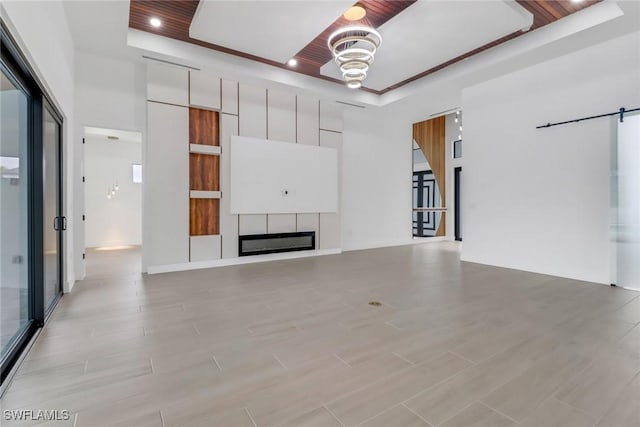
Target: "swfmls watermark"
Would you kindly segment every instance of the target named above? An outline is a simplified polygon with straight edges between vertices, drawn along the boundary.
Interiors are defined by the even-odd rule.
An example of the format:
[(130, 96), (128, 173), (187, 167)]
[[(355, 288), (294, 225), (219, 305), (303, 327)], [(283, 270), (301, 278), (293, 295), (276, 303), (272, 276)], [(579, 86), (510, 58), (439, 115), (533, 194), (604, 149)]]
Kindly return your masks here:
[(5, 409), (3, 412), (3, 419), (6, 421), (67, 421), (71, 419), (71, 415), (69, 410), (56, 410), (58, 409), (46, 410), (41, 409), (35, 410), (27, 409), (9, 410)]

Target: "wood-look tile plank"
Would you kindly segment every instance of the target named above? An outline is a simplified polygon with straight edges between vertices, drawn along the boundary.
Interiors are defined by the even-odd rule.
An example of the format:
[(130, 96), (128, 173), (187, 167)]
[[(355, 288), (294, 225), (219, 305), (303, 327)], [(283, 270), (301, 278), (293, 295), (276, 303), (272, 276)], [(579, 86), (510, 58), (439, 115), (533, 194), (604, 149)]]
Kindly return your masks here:
[(588, 414), (597, 420), (603, 417), (615, 402), (620, 393), (635, 375), (640, 372), (640, 360), (633, 358), (615, 349), (603, 349), (584, 372), (562, 385), (554, 396), (560, 400)]
[(483, 403), (520, 422), (529, 416), (543, 401), (554, 393), (560, 386), (581, 373), (589, 364), (591, 360), (587, 355), (561, 350), (549, 355), (520, 375), (481, 399)]
[(636, 375), (636, 377), (624, 387), (616, 399), (613, 404), (605, 414), (599, 421), (597, 425), (599, 427), (635, 426), (640, 425), (640, 375)]
[(424, 392), (408, 401), (407, 406), (429, 422), (437, 425), (452, 417), (470, 404), (524, 372), (556, 347), (558, 343), (551, 339), (539, 338), (533, 338), (517, 345), (477, 365), (471, 367), (455, 377)]
[(411, 411), (406, 407), (402, 405), (397, 405), (359, 425), (362, 427), (386, 427), (390, 426), (399, 427), (431, 427), (431, 425)]
[[(537, 427), (541, 426), (550, 427), (581, 427), (594, 425), (595, 419), (573, 407), (552, 397), (546, 400), (536, 408), (534, 412), (525, 420), (521, 424), (525, 427)], [(611, 427), (614, 426), (624, 426), (625, 424), (613, 424), (606, 424)]]
[(279, 425), (278, 427), (302, 427), (300, 426), (309, 427), (342, 427), (339, 421), (324, 407), (320, 407), (303, 414), (284, 423)]
[(396, 374), (383, 378), (367, 387), (328, 404), (327, 408), (346, 426), (354, 426), (400, 403), (450, 377), (472, 365), (463, 359), (450, 353), (446, 353), (440, 357), (406, 369)]
[(440, 425), (442, 427), (513, 427), (517, 426), (517, 423), (483, 404), (475, 403)]
[[(459, 262), (457, 244), (440, 243), (350, 252), (342, 255), (147, 276), (130, 272), (134, 251), (105, 254), (103, 261), (90, 260), (95, 269), (62, 300), (2, 399), (2, 409), (65, 408), (77, 415), (77, 426), (179, 425), (208, 426), (298, 425), (337, 422), (393, 425), (416, 422), (472, 424), (474, 420), (491, 420), (492, 411), (465, 419), (484, 402), (503, 418), (515, 417), (527, 426), (579, 425), (624, 426), (636, 423), (640, 328), (634, 324), (636, 292), (541, 275)], [(366, 305), (373, 298), (385, 303), (379, 310)], [(459, 362), (459, 369), (447, 369)]]

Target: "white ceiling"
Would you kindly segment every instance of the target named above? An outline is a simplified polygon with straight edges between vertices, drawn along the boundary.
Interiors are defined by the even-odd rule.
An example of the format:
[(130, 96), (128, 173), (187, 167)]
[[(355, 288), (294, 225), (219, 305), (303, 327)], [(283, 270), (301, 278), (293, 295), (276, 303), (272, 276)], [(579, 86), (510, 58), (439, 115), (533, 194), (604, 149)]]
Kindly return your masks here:
[(129, 0), (83, 0), (81, 1), (62, 1), (75, 47), (80, 51), (115, 57), (133, 57), (134, 53), (127, 47), (127, 35), (129, 19)]
[[(298, 93), (305, 93), (325, 99), (337, 99), (362, 105), (397, 105), (410, 103), (420, 115), (415, 117), (416, 121), (423, 116), (423, 110), (432, 104), (434, 112), (457, 106), (459, 101), (440, 101), (445, 98), (458, 96), (462, 87), (495, 77), (634, 31), (640, 31), (640, 1), (606, 1), (470, 58), (380, 96), (360, 90), (349, 90), (344, 86), (201, 47), (128, 28), (129, 0), (104, 1), (64, 1), (68, 24), (77, 49), (102, 56), (141, 61), (143, 54), (208, 70), (226, 78), (283, 90), (290, 87)], [(378, 64), (378, 57), (372, 68), (372, 78)], [(381, 52), (388, 46), (385, 39)]]
[[(507, 35), (520, 30), (529, 28), (533, 22), (533, 15), (514, 1), (448, 1), (420, 0), (393, 18), (378, 29), (382, 36), (383, 40), (365, 83), (366, 87), (381, 90)], [(331, 61), (321, 68), (321, 74), (340, 79), (341, 75), (335, 63)]]
[(280, 62), (285, 63), (328, 27), (353, 4), (353, 0), (307, 1), (275, 1), (271, 0), (249, 1), (236, 1), (202, 0), (199, 4), (190, 27), (190, 37), (239, 51)]

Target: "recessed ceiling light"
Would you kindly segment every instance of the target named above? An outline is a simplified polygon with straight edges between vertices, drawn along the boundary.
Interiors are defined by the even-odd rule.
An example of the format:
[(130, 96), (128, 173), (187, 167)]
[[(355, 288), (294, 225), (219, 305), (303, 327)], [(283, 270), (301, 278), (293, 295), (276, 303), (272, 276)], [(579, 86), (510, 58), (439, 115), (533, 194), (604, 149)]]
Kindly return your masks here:
[(574, 3), (580, 3), (584, 0), (571, 0), (573, 4)]
[(366, 11), (364, 7), (364, 6), (359, 3), (357, 3), (345, 12), (343, 15), (347, 20), (352, 21), (360, 20), (366, 16)]
[(160, 27), (162, 24), (161, 20), (158, 18), (154, 17), (149, 20), (151, 21), (149, 21), (152, 26), (156, 28)]
[(289, 66), (294, 67), (296, 66), (298, 62), (295, 58), (290, 58), (292, 59), (289, 59), (287, 63), (288, 63)]

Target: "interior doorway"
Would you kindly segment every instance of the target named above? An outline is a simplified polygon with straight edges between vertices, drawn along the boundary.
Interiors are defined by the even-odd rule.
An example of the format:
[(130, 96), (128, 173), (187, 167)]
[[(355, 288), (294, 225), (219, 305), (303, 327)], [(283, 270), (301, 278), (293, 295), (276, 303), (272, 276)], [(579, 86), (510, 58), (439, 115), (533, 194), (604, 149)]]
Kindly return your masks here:
[(456, 197), (456, 168), (462, 166), (462, 110), (455, 108), (429, 119), (413, 124), (412, 160), (412, 234), (414, 239), (428, 238), (434, 240), (461, 240), (461, 215), (454, 210), (458, 204)]
[(90, 127), (84, 127), (84, 198), (85, 258), (86, 278), (90, 279), (100, 276), (118, 274), (116, 275), (141, 273), (142, 214), (142, 133), (136, 132)]

